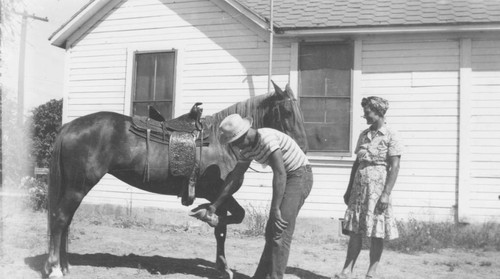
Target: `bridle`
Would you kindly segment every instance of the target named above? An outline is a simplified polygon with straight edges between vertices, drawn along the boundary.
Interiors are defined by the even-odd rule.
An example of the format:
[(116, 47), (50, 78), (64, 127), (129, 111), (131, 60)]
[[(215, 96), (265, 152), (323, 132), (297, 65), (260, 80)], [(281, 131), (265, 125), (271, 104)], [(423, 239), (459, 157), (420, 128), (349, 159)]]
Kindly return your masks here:
[[(292, 105), (296, 104), (297, 100), (292, 98), (287, 98), (283, 100), (276, 101), (271, 109), (273, 119), (279, 123), (279, 127), (281, 132), (285, 133), (285, 131), (281, 117), (281, 114), (280, 105), (290, 102), (292, 103)], [(260, 173), (272, 173), (272, 171), (260, 171), (255, 169), (250, 166), (248, 167), (255, 172)]]
[(293, 107), (294, 103), (296, 105), (297, 100), (292, 98), (285, 98), (287, 99), (277, 101), (275, 102), (273, 107), (271, 109), (273, 119), (279, 123), (279, 130), (285, 133), (285, 129), (282, 122), (281, 117), (280, 105), (286, 103), (291, 102)]

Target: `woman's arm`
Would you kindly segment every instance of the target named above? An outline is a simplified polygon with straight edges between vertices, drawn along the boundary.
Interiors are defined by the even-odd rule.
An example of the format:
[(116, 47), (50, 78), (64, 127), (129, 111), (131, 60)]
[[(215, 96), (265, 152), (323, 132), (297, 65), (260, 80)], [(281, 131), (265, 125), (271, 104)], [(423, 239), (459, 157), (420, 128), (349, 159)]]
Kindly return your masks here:
[(383, 212), (387, 208), (389, 200), (389, 198), (394, 186), (399, 172), (400, 166), (400, 156), (390, 156), (389, 159), (389, 168), (388, 172), (385, 186), (381, 196), (378, 203), (378, 208), (380, 212)]
[(353, 184), (355, 175), (357, 170), (359, 166), (359, 162), (358, 159), (356, 159), (352, 167), (349, 181), (348, 186), (344, 195), (344, 201), (347, 206), (348, 204)]

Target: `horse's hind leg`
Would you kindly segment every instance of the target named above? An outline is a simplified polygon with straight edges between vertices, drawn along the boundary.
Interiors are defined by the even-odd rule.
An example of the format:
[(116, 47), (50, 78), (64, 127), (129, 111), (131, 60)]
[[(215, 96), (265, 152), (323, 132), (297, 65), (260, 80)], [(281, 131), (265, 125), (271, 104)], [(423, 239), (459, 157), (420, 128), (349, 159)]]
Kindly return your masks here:
[(64, 275), (65, 275), (69, 273), (69, 263), (67, 254), (68, 248), (68, 238), (69, 228), (69, 224), (63, 231), (61, 237), (60, 255), (60, 259), (62, 271)]
[(87, 191), (84, 192), (72, 190), (66, 190), (54, 211), (50, 217), (51, 219), (51, 231), (49, 251), (49, 256), (46, 265), (45, 270), (49, 275), (51, 277), (60, 277), (63, 275), (63, 271), (68, 272), (67, 250), (66, 250), (68, 229), (75, 212), (83, 199)]

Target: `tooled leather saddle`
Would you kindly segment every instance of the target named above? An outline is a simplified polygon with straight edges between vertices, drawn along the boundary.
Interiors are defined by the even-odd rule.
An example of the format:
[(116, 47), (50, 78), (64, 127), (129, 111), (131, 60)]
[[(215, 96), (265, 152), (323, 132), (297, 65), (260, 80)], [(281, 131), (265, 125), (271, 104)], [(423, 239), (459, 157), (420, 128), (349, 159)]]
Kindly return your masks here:
[[(199, 106), (203, 103), (195, 103), (189, 113), (182, 115), (176, 119), (167, 120), (153, 107), (149, 105), (149, 117), (139, 116), (134, 116), (132, 120), (130, 131), (136, 135), (146, 140), (147, 156), (147, 161), (144, 174), (144, 181), (149, 183), (149, 149), (150, 141), (168, 145), (169, 174), (179, 177), (183, 177), (185, 182), (177, 196), (183, 197), (182, 204), (187, 206), (193, 204), (195, 197), (195, 188), (199, 174), (199, 167), (200, 163), (196, 159), (196, 147), (200, 147), (200, 161), (203, 146), (208, 146), (208, 141), (206, 141), (209, 135), (206, 123), (201, 117), (203, 109)], [(187, 200), (184, 195), (187, 190)]]

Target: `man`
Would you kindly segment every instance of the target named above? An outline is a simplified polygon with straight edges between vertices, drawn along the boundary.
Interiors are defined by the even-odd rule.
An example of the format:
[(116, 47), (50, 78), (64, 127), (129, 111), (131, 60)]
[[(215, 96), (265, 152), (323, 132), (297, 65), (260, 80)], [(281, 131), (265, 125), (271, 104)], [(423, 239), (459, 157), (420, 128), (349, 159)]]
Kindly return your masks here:
[(273, 191), (269, 218), (266, 228), (265, 236), (266, 242), (258, 267), (253, 278), (283, 278), (287, 263), (297, 215), (312, 187), (313, 177), (308, 159), (293, 139), (282, 132), (269, 128), (251, 129), (252, 119), (244, 118), (237, 114), (233, 114), (226, 117), (221, 123), (219, 128), (221, 133), (219, 139), (222, 144), (229, 144), (238, 156), (238, 162), (235, 168), (228, 176), (225, 181), (225, 186), (216, 201), (209, 207), (207, 216), (214, 215), (215, 211), (228, 197), (238, 190), (239, 182), (253, 160), (271, 167), (273, 172)]

